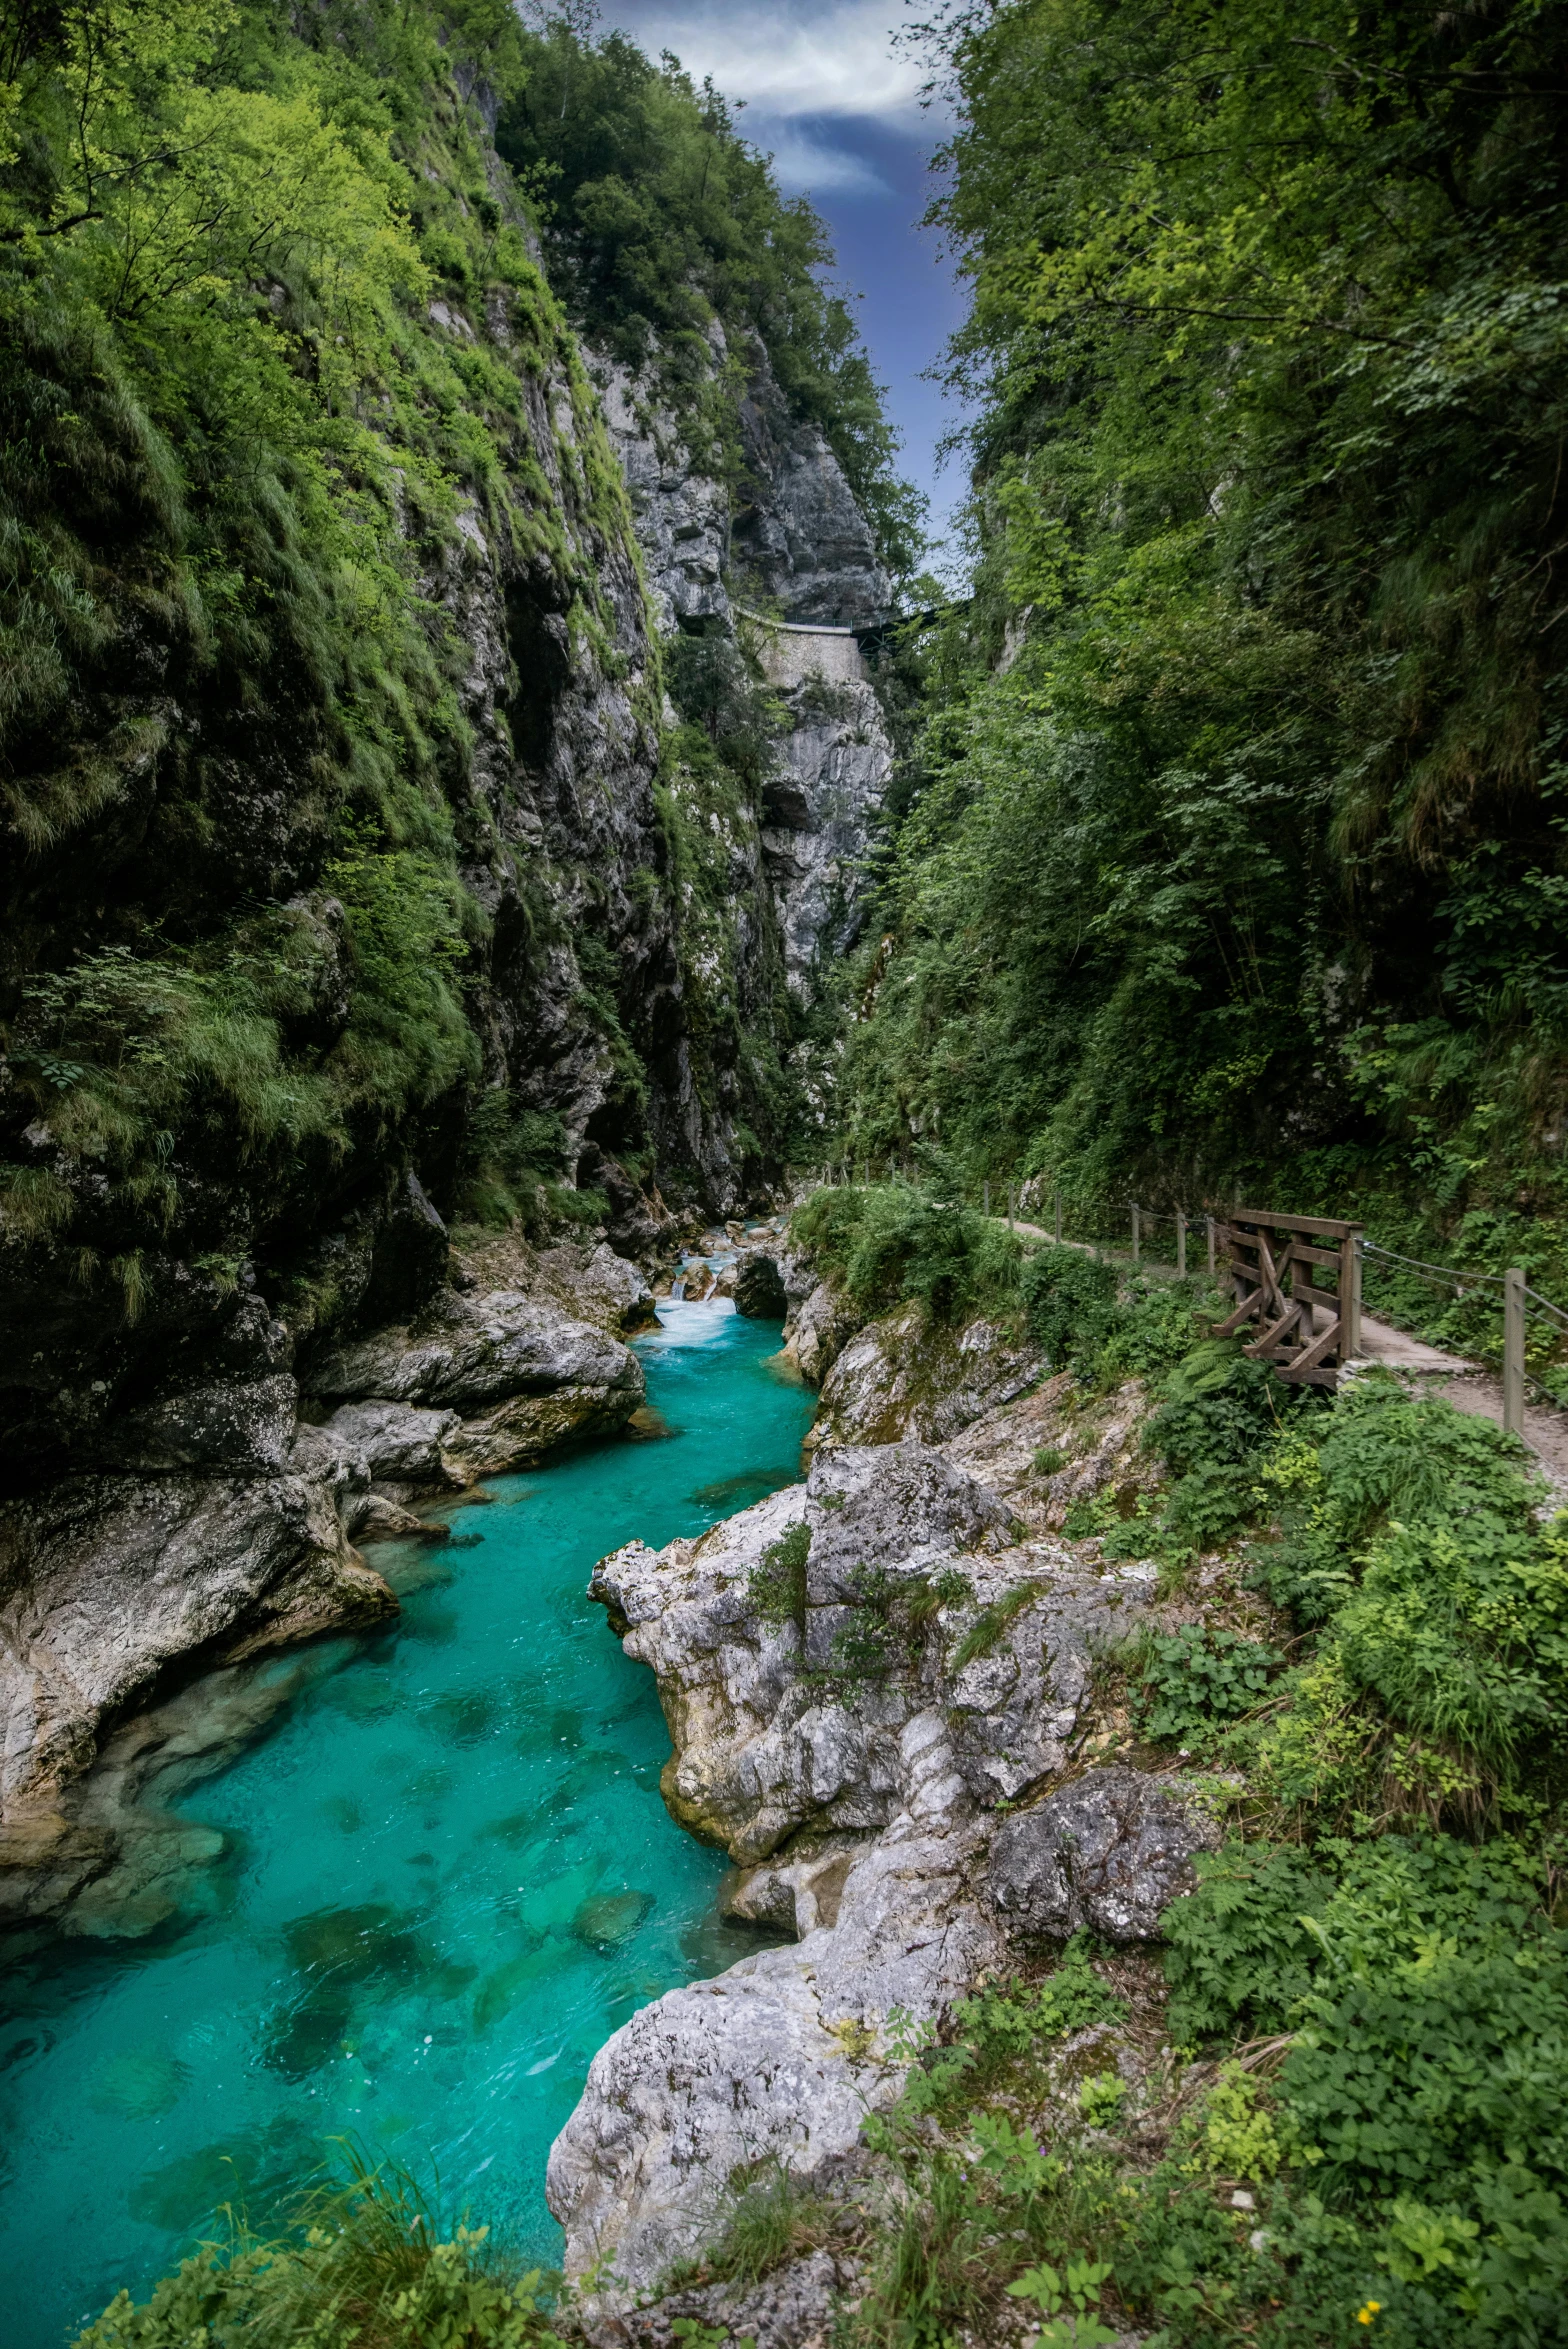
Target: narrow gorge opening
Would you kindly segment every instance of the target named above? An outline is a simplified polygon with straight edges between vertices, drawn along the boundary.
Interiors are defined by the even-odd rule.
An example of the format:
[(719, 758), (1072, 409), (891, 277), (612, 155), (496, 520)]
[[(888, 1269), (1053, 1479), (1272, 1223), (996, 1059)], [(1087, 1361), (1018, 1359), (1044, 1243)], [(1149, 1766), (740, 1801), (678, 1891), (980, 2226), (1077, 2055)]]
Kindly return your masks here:
[(1356, 10), (1334, 0), (963, 0), (891, 35), (876, 1), (69, 0), (0, 14), (0, 2330), (27, 2348), (399, 2349), (1349, 2349), (1561, 2349), (1568, 2296), (1568, 1189), (1568, 621), (1563, 538), (1568, 12), (1523, 0)]

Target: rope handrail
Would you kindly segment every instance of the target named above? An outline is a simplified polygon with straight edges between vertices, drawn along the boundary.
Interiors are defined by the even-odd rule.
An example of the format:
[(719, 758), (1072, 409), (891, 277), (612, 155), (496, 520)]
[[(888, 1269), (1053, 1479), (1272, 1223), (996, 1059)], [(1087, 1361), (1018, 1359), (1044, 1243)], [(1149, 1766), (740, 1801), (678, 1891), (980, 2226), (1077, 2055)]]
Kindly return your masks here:
[(1568, 1312), (1526, 1284), (1523, 1292), (1526, 1299), (1533, 1302), (1549, 1313), (1560, 1326), (1568, 1330)]
[(1478, 1272), (1462, 1272), (1451, 1268), (1436, 1266), (1381, 1247), (1363, 1238), (1362, 1252), (1462, 1287), (1485, 1284), (1506, 1287), (1504, 1276)]

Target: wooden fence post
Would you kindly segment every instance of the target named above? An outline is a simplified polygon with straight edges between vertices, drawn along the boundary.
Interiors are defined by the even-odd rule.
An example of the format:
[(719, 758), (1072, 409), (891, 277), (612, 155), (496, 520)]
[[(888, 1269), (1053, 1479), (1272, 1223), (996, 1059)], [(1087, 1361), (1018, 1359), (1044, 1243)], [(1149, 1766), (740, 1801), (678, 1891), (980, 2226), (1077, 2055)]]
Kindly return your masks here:
[(1061, 1193), (1058, 1188), (1055, 1194), (1054, 1207), (1054, 1239), (1059, 1245), (1062, 1241), (1063, 1217)]
[(1131, 1207), (1132, 1262), (1137, 1263), (1140, 1258), (1141, 1230), (1140, 1207), (1135, 1202)]
[(1503, 1423), (1506, 1431), (1522, 1438), (1524, 1429), (1525, 1346), (1526, 1332), (1526, 1277), (1522, 1268), (1514, 1267), (1505, 1272), (1505, 1309), (1503, 1387)]
[(1207, 1270), (1211, 1280), (1216, 1273), (1216, 1251), (1215, 1218), (1210, 1214), (1205, 1217), (1207, 1234)]
[(1176, 1232), (1176, 1269), (1178, 1278), (1185, 1278), (1186, 1270), (1186, 1247), (1187, 1225), (1184, 1210), (1178, 1209), (1175, 1216)]
[(1010, 1185), (1008, 1191), (1008, 1229), (1012, 1230), (1015, 1223), (1015, 1189)]
[(1361, 1234), (1357, 1232), (1351, 1235), (1342, 1253), (1342, 1282), (1344, 1290), (1340, 1311), (1341, 1326), (1340, 1363), (1359, 1358), (1361, 1341), (1361, 1302), (1362, 1268)]

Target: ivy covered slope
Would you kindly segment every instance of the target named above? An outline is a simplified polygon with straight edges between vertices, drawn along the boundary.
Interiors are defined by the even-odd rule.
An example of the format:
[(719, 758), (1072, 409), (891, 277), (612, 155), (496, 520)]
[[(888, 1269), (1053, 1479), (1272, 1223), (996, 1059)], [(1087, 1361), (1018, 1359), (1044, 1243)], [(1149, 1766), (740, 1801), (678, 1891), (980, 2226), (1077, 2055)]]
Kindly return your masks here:
[[(93, 1), (11, 14), (0, 94), (0, 628), (0, 796), (7, 843), (0, 886), (0, 1326), (5, 1330), (7, 1457), (42, 1469), (89, 1437), (139, 1363), (213, 1327), (253, 1278), (297, 1332), (406, 1305), (436, 1245), (426, 1199), (448, 1217), (607, 1220), (623, 1245), (647, 1244), (682, 1194), (725, 1209), (780, 1156), (776, 923), (760, 861), (714, 874), (702, 762), (737, 805), (756, 748), (744, 675), (727, 736), (699, 679), (685, 739), (666, 740), (664, 679), (621, 474), (573, 331), (539, 267), (527, 208), (491, 137), (498, 116), (525, 120), (535, 76), (574, 137), (615, 139), (614, 74), (642, 92), (675, 156), (712, 152), (748, 189), (744, 240), (703, 295), (673, 230), (652, 271), (652, 324), (678, 359), (674, 315), (755, 319), (872, 475), (887, 456), (869, 383), (812, 278), (821, 235), (683, 78), (615, 44), (563, 109), (556, 49), (499, 5), (284, 9), (256, 0)], [(629, 332), (620, 309), (578, 303), (579, 325)], [(549, 170), (527, 178), (550, 219)]]
[(464, 92), (461, 42), (444, 54), (427, 11), (316, 15), (302, 41), (280, 11), (172, 3), (23, 16), (9, 63), (3, 264), (7, 621), (4, 1194), (12, 1422), (26, 1442), (68, 1441), (131, 1350), (201, 1324), (251, 1263), (306, 1320), (365, 1283), (384, 1202), (411, 1160), (445, 1206), (486, 1195), (521, 1166), (572, 1181), (588, 1132), (623, 1151), (646, 1141), (645, 1079), (616, 1018), (616, 989), (638, 992), (649, 1046), (674, 966), (657, 881), (657, 693), (621, 490), (571, 338), (528, 252), (521, 216)]
[(948, 16), (945, 57), (961, 112), (937, 219), (959, 246), (974, 295), (952, 368), (975, 395), (976, 601), (928, 645), (933, 713), (888, 884), (896, 950), (875, 962), (876, 1014), (858, 1033), (860, 1143), (938, 1129), (974, 1173), (1045, 1169), (1078, 1198), (1264, 1196), (1336, 1207), (1381, 1186), (1389, 1213), (1468, 1229), (1495, 1256), (1528, 1240), (1507, 1219), (1561, 1213), (1565, 1085), (1563, 436), (1564, 16), (1527, 0), (1362, 11), (1336, 0), (1117, 8), (1093, 0), (1017, 0)]

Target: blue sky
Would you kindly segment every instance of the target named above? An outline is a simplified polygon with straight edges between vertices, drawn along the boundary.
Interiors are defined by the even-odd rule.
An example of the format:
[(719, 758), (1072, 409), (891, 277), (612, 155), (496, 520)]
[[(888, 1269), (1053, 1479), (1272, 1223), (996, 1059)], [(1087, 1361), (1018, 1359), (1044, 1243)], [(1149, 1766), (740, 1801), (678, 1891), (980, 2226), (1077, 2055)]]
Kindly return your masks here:
[(903, 441), (901, 467), (932, 499), (932, 531), (940, 536), (963, 487), (961, 461), (936, 469), (936, 446), (956, 418), (939, 385), (922, 379), (963, 314), (963, 294), (934, 232), (917, 227), (931, 191), (928, 163), (947, 126), (943, 108), (920, 100), (928, 69), (892, 36), (905, 12), (901, 0), (789, 0), (764, 8), (704, 0), (602, 0), (602, 25), (622, 27), (651, 54), (672, 50), (697, 80), (708, 74), (729, 98), (745, 102), (738, 127), (759, 147), (772, 153), (785, 192), (806, 194), (829, 225), (838, 254), (840, 278), (857, 295), (856, 314)]

